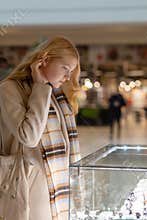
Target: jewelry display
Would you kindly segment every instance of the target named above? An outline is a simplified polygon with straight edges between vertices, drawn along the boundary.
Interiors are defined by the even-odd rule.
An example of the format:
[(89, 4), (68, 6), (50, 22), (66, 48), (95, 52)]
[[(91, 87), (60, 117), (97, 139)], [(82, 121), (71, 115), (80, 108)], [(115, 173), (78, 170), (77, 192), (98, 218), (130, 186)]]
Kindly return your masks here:
[[(70, 178), (71, 184), (71, 188), (74, 192), (76, 196), (74, 201), (71, 206), (70, 213), (70, 220), (147, 220), (147, 169), (146, 165), (147, 151), (147, 146), (126, 146), (128, 145), (110, 146), (109, 145), (99, 151), (88, 156), (73, 166)], [(77, 203), (78, 199), (81, 195), (81, 203)], [(80, 185), (82, 182), (82, 188)], [(80, 188), (82, 190), (80, 193)]]

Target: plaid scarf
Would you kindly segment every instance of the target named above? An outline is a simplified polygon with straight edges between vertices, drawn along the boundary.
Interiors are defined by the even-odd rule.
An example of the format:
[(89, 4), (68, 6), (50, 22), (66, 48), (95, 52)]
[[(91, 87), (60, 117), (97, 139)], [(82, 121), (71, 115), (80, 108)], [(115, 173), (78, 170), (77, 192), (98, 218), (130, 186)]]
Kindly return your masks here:
[(69, 186), (69, 163), (72, 163), (80, 159), (79, 148), (78, 135), (75, 122), (75, 118), (67, 99), (64, 94), (60, 89), (57, 89), (52, 92), (51, 102), (49, 110), (48, 119), (45, 129), (40, 142), (41, 144), (41, 148), (45, 167), (47, 179), (50, 198), (50, 203), (52, 215), (52, 220), (68, 220), (69, 212), (69, 195), (70, 191)]

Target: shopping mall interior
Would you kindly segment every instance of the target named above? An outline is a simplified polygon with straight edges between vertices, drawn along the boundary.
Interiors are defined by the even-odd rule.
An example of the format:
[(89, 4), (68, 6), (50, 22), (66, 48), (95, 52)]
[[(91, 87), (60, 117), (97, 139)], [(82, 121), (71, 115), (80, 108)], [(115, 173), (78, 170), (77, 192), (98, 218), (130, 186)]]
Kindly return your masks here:
[[(23, 58), (28, 51), (33, 49), (40, 43), (55, 36), (65, 36), (73, 41), (77, 47), (80, 55), (81, 73), (79, 82), (81, 87), (81, 91), (78, 97), (79, 107), (79, 112), (76, 117), (79, 135), (81, 154), (82, 158), (90, 154), (107, 145), (144, 146), (147, 144), (147, 135), (146, 131), (147, 127), (147, 3), (145, 0), (117, 1), (113, 0), (107, 1), (97, 1), (91, 0), (85, 2), (79, 1), (69, 2), (65, 0), (61, 3), (57, 4), (49, 1), (44, 6), (38, 2), (31, 1), (27, 7), (16, 0), (16, 4), (4, 2), (0, 11), (0, 80), (4, 79)], [(122, 100), (119, 109), (121, 116), (112, 123), (113, 115), (110, 114), (111, 102), (115, 95), (120, 95)], [(102, 220), (106, 219), (142, 219), (139, 217), (134, 218), (130, 213), (131, 217), (122, 218), (113, 212), (114, 215), (97, 217), (91, 217), (87, 209), (87, 218), (81, 217), (73, 214), (72, 220), (76, 219), (98, 219)], [(119, 102), (117, 98), (114, 102), (115, 107), (119, 108)], [(141, 218), (146, 219), (147, 213)], [(130, 178), (128, 173), (125, 178)], [(119, 186), (123, 187), (120, 180)], [(147, 167), (145, 161), (143, 166)], [(3, 62), (3, 57), (5, 60), (5, 65)], [(134, 183), (129, 180), (134, 187)]]

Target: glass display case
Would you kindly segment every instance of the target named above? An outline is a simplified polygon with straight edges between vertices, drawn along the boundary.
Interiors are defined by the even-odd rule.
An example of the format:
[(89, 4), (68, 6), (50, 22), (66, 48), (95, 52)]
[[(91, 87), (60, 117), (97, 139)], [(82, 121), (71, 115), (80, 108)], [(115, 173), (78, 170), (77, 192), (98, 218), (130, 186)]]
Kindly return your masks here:
[(87, 156), (74, 164), (70, 164), (70, 188), (71, 192), (70, 197), (70, 220), (119, 220), (117, 219), (126, 220), (132, 220), (136, 219), (147, 220), (147, 146), (139, 145), (108, 145), (101, 148), (97, 151)]

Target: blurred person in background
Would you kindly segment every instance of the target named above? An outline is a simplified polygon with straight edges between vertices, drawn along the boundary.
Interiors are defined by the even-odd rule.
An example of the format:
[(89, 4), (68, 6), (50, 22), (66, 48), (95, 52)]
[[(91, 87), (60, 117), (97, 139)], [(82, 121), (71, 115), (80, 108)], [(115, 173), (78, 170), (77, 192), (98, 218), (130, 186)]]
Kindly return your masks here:
[[(69, 214), (69, 163), (72, 163), (80, 159), (79, 148), (78, 135), (75, 122), (75, 115), (78, 111), (77, 100), (77, 95), (80, 91), (79, 82), (80, 68), (79, 53), (73, 44), (67, 39), (63, 37), (57, 37), (50, 41), (46, 41), (25, 56), (24, 60), (16, 67), (9, 77), (1, 82), (0, 87), (0, 111), (1, 109), (0, 122), (4, 146), (3, 153), (8, 154), (17, 153), (19, 147), (23, 147), (23, 154), (27, 168), (28, 161), (33, 161), (33, 167), (25, 171), (28, 178), (29, 196), (28, 206), (29, 204), (29, 220), (68, 220)], [(12, 216), (11, 220), (15, 220), (15, 217)], [(22, 195), (17, 195), (21, 197)]]
[(116, 121), (117, 127), (117, 134), (118, 138), (120, 137), (121, 127), (122, 110), (122, 107), (126, 106), (126, 102), (123, 96), (117, 91), (115, 92), (113, 92), (109, 99), (109, 116), (110, 132), (110, 139), (112, 139), (114, 135), (114, 127)]
[(145, 96), (145, 102), (144, 106), (145, 118), (147, 121), (147, 93)]

